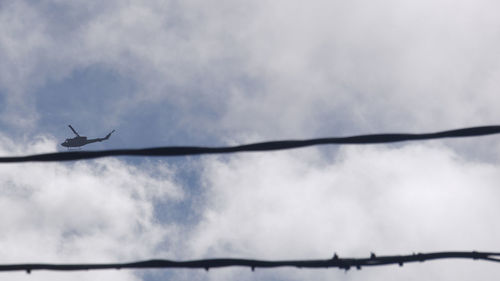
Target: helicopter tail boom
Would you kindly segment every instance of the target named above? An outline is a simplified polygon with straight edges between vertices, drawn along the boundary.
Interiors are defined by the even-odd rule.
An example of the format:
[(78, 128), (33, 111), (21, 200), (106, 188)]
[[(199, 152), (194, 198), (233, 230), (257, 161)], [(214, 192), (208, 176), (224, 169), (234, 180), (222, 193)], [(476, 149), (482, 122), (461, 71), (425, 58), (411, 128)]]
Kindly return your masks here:
[(109, 134), (105, 135), (107, 136), (102, 139), (105, 140), (109, 139), (109, 138), (114, 131), (115, 133), (115, 130), (112, 130)]

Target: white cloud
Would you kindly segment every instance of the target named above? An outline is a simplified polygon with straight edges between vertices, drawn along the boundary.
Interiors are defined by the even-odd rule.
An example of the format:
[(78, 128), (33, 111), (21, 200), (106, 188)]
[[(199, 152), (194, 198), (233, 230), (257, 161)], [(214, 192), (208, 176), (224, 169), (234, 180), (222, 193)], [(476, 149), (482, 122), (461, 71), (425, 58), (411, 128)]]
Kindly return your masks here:
[[(423, 1), (416, 3), (406, 1), (338, 2), (317, 0), (312, 2), (284, 1), (241, 3), (237, 1), (220, 1), (208, 4), (202, 1), (150, 1), (138, 3), (112, 2), (102, 5), (86, 1), (70, 4), (52, 1), (30, 4), (17, 1), (4, 4), (0, 16), (3, 29), (0, 43), (3, 47), (0, 83), (7, 92), (9, 109), (3, 116), (13, 123), (23, 120), (28, 123), (36, 121), (36, 111), (33, 107), (32, 89), (44, 83), (64, 78), (76, 70), (97, 64), (116, 72), (137, 83), (139, 87), (135, 93), (119, 93), (124, 97), (110, 100), (115, 106), (117, 119), (139, 103), (174, 103), (189, 117), (180, 118), (186, 127), (209, 133), (254, 133), (270, 137), (285, 135), (314, 134), (336, 131), (351, 133), (356, 129), (369, 130), (434, 129), (495, 122), (498, 118), (498, 110), (491, 105), (498, 103), (498, 37), (497, 3), (485, 0), (479, 2)], [(216, 112), (217, 116), (207, 116), (207, 112)], [(213, 130), (214, 118), (219, 127)]]
[[(496, 214), (500, 211), (496, 199), (499, 195), (497, 184), (500, 179), (497, 165), (468, 162), (444, 146), (408, 145), (398, 148), (362, 147), (344, 147), (333, 161), (323, 159), (316, 152), (278, 153), (234, 156), (227, 160), (208, 160), (205, 173), (207, 206), (202, 220), (192, 236), (191, 250), (194, 257), (219, 257), (224, 256), (275, 259), (328, 258), (335, 252), (344, 257), (367, 257), (372, 250), (380, 255), (405, 254), (416, 252), (459, 250), (473, 250), (494, 251), (499, 247), (500, 224), (496, 221)], [(488, 280), (498, 274), (498, 269), (485, 262), (472, 262), (449, 261), (406, 265), (402, 268), (388, 267), (352, 272), (350, 278), (373, 276), (374, 280), (385, 280), (390, 276), (406, 279), (427, 277), (438, 280), (469, 280), (478, 274)], [(330, 279), (342, 273), (335, 270), (286, 270), (274, 272), (262, 270), (267, 279), (276, 273), (279, 279)], [(253, 279), (250, 269), (209, 273), (206, 278), (216, 280)]]
[(496, 35), (498, 18), (493, 14), (496, 4), (490, 1), (453, 3), (449, 1), (420, 1), (416, 3), (405, 1), (343, 2), (321, 1), (308, 2), (292, 1), (275, 1), (260, 6), (251, 25), (247, 27), (245, 40), (249, 57), (247, 67), (262, 83), (258, 93), (252, 95), (243, 91), (232, 96), (227, 119), (228, 126), (241, 127), (270, 135), (308, 131), (313, 133), (337, 130), (351, 132), (357, 128), (367, 130), (419, 128), (425, 129), (494, 122), (498, 119), (498, 111), (490, 105), (498, 102), (496, 77), (499, 69), (497, 49), (500, 43)]
[[(135, 167), (114, 159), (102, 159), (96, 161), (65, 163), (47, 163), (3, 164), (0, 168), (0, 219), (2, 226), (0, 233), (0, 249), (1, 263), (17, 263), (56, 262), (60, 263), (105, 262), (124, 262), (164, 255), (170, 251), (170, 236), (174, 236), (177, 230), (174, 224), (160, 224), (154, 217), (154, 203), (160, 201), (167, 205), (174, 200), (182, 200), (182, 192), (172, 179), (170, 169), (162, 163), (155, 167)], [(111, 280), (138, 280), (132, 271), (104, 271), (96, 273), (78, 272), (71, 275), (71, 279), (87, 280), (104, 279)], [(54, 150), (56, 144), (51, 139), (43, 138), (34, 141), (29, 153)], [(2, 155), (17, 153), (23, 148), (2, 136), (0, 144), (0, 151)], [(68, 274), (35, 272), (38, 280), (67, 280)], [(27, 280), (34, 277), (19, 272), (7, 275), (11, 279)]]
[[(231, 74), (236, 67), (221, 62), (232, 60), (233, 52), (225, 52), (229, 42), (223, 37), (232, 38), (225, 34), (223, 21), (210, 19), (204, 10), (219, 11), (208, 6), (198, 7), (193, 3), (177, 3), (173, 1), (152, 1), (137, 3), (127, 3), (120, 1), (101, 3), (85, 1), (68, 3), (57, 1), (44, 1), (36, 3), (17, 1), (3, 3), (0, 13), (0, 23), (3, 27), (0, 36), (0, 45), (3, 51), (0, 55), (0, 87), (5, 97), (5, 106), (2, 113), (2, 120), (8, 124), (30, 128), (37, 122), (36, 100), (45, 97), (34, 95), (41, 86), (67, 78), (74, 72), (97, 64), (136, 83), (140, 86), (136, 93), (116, 93), (116, 97), (106, 102), (117, 104), (115, 115), (121, 116), (128, 109), (142, 103), (154, 103), (165, 100), (188, 110), (208, 104), (216, 108), (220, 103), (213, 100), (211, 94), (199, 89), (214, 83), (204, 76), (218, 77)], [(239, 19), (238, 15), (233, 13), (232, 19)], [(70, 91), (63, 95), (74, 95)], [(241, 13), (246, 12), (242, 6)], [(83, 97), (75, 96), (77, 100)]]

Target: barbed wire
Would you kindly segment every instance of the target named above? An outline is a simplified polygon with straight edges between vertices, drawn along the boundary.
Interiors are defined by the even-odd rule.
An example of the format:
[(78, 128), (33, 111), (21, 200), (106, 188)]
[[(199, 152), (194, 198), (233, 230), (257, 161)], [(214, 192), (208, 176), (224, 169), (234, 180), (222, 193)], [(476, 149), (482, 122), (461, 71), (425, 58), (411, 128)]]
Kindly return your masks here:
[(39, 263), (25, 264), (6, 264), (0, 265), (0, 271), (26, 271), (28, 274), (35, 270), (72, 271), (82, 270), (117, 269), (144, 269), (148, 268), (179, 269), (203, 269), (207, 270), (216, 268), (240, 266), (239, 267), (249, 267), (252, 271), (258, 268), (294, 267), (299, 268), (336, 268), (346, 270), (353, 268), (360, 269), (367, 267), (387, 265), (393, 264), (402, 266), (406, 263), (421, 262), (432, 260), (445, 259), (464, 259), (481, 260), (495, 262), (500, 262), (500, 253), (490, 252), (479, 252), (475, 251), (469, 252), (452, 251), (449, 252), (415, 253), (408, 255), (384, 256), (378, 256), (373, 253), (367, 258), (340, 258), (336, 253), (331, 259), (307, 260), (285, 260), (273, 261), (267, 260), (245, 259), (228, 258), (206, 259), (183, 261), (178, 261), (162, 259), (157, 259), (126, 263), (62, 264)]
[(0, 157), (0, 163), (29, 162), (68, 161), (114, 156), (180, 156), (210, 154), (220, 154), (242, 152), (249, 152), (279, 150), (299, 148), (309, 146), (333, 144), (337, 145), (348, 144), (375, 144), (408, 141), (437, 139), (441, 138), (474, 137), (500, 133), (500, 126), (496, 125), (494, 126), (486, 126), (465, 128), (431, 133), (414, 134), (402, 133), (376, 134), (341, 137), (335, 137), (300, 140), (286, 140), (262, 142), (235, 146), (219, 147), (177, 146), (172, 146), (137, 149), (121, 149), (94, 151), (73, 151), (41, 154), (22, 156)]

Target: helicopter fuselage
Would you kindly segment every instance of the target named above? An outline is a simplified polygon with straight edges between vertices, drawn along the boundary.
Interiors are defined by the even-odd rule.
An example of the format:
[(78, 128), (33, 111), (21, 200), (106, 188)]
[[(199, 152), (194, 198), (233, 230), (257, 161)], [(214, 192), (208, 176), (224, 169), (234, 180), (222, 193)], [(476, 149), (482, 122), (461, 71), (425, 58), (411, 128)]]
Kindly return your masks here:
[(87, 139), (87, 137), (83, 136), (79, 136), (81, 137), (69, 138), (71, 139), (66, 139), (65, 142), (61, 143), (62, 146), (67, 147), (80, 147), (90, 143), (99, 142), (107, 139), (105, 138)]

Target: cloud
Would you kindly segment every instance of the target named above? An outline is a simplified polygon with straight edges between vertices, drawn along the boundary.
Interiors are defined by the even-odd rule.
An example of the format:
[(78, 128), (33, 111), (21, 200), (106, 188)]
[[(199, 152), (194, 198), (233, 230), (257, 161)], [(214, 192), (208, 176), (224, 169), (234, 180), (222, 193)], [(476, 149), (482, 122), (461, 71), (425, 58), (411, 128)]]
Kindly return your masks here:
[(252, 22), (243, 33), (248, 55), (247, 70), (255, 75), (260, 84), (259, 92), (251, 94), (243, 90), (232, 94), (226, 120), (229, 127), (241, 127), (268, 135), (305, 132), (314, 133), (337, 131), (352, 132), (356, 129), (372, 130), (377, 129), (401, 130), (409, 127), (424, 129), (493, 122), (498, 118), (498, 111), (489, 105), (499, 102), (496, 94), (498, 70), (496, 46), (500, 43), (495, 35), (498, 20), (491, 11), (495, 4), (485, 0), (482, 4), (462, 2), (459, 6), (447, 1), (413, 3), (397, 1), (376, 1), (371, 3), (318, 1), (304, 3), (299, 1), (276, 1), (258, 6)]
[[(193, 233), (190, 247), (194, 257), (237, 257), (275, 259), (329, 258), (336, 252), (343, 257), (367, 257), (372, 250), (380, 255), (405, 254), (416, 252), (459, 250), (474, 250), (493, 251), (500, 246), (496, 240), (500, 232), (500, 224), (496, 223), (496, 215), (500, 211), (496, 199), (499, 195), (496, 187), (499, 179), (497, 165), (465, 161), (462, 156), (443, 146), (414, 144), (401, 147), (343, 147), (335, 159), (326, 159), (315, 150), (234, 156), (228, 159), (209, 160), (204, 174), (207, 190), (206, 210), (197, 228)], [(402, 268), (388, 267), (352, 272), (350, 278), (356, 279), (361, 275), (376, 280), (385, 280), (390, 276), (406, 279), (426, 277), (442, 280), (468, 280), (477, 274), (487, 279), (498, 274), (498, 270), (487, 263), (448, 261), (406, 265)], [(290, 279), (330, 279), (344, 274), (335, 270), (291, 270), (275, 271), (258, 270), (265, 278)], [(249, 269), (210, 272), (203, 278), (216, 280), (255, 279)]]
[[(115, 159), (104, 159), (95, 161), (66, 163), (47, 163), (3, 164), (0, 170), (0, 216), (2, 223), (0, 234), (0, 250), (2, 263), (45, 263), (122, 262), (149, 258), (169, 253), (171, 240), (176, 235), (177, 229), (173, 223), (169, 222), (162, 224), (154, 217), (154, 204), (160, 202), (166, 206), (183, 198), (183, 194), (179, 187), (173, 180), (169, 167), (164, 164), (156, 163), (156, 167), (135, 167)], [(32, 142), (29, 150), (1, 136), (0, 153), (4, 155), (20, 152), (31, 153), (50, 150), (54, 150), (56, 143), (50, 138), (40, 138)], [(81, 272), (72, 274), (72, 279), (91, 280), (106, 278), (108, 280), (139, 280), (133, 271), (105, 271), (93, 273)], [(69, 276), (59, 273), (46, 273), (35, 271), (36, 278), (42, 280), (65, 280)], [(10, 280), (26, 280), (34, 277), (18, 272), (8, 274)]]
[[(1, 43), (4, 48), (0, 80), (8, 98), (3, 118), (12, 124), (24, 120), (27, 124), (36, 122), (38, 113), (32, 99), (43, 98), (44, 93), (33, 94), (40, 85), (64, 80), (76, 71), (98, 65), (131, 81), (138, 87), (112, 97), (103, 98), (102, 102), (114, 105), (110, 119), (117, 123), (136, 109), (160, 104), (177, 109), (164, 112), (156, 111), (157, 117), (179, 125), (176, 130), (187, 130), (191, 135), (212, 134), (216, 136), (255, 134), (270, 138), (286, 135), (321, 134), (328, 132), (351, 133), (358, 130), (436, 129), (495, 122), (499, 112), (490, 105), (498, 103), (497, 94), (499, 69), (497, 47), (498, 18), (494, 12), (497, 4), (487, 0), (472, 4), (465, 2), (458, 4), (447, 1), (423, 1), (416, 3), (379, 0), (368, 4), (357, 1), (348, 3), (317, 0), (312, 2), (286, 1), (244, 3), (228, 1), (207, 4), (201, 1), (150, 1), (132, 4), (114, 0), (104, 5), (86, 1), (70, 4), (48, 1), (32, 4), (17, 1), (4, 4), (0, 18), (3, 28)], [(75, 94), (74, 99), (86, 98)]]
[[(152, 1), (130, 4), (119, 1), (100, 3), (84, 1), (69, 4), (58, 1), (43, 1), (35, 3), (18, 1), (4, 2), (0, 15), (0, 22), (3, 27), (0, 39), (2, 48), (0, 72), (0, 92), (2, 96), (1, 121), (6, 125), (28, 131), (49, 115), (52, 122), (63, 119), (106, 115), (106, 123), (120, 124), (133, 113), (135, 118), (143, 121), (144, 112), (154, 112), (154, 119), (170, 120), (168, 127), (163, 127), (168, 122), (160, 122), (158, 131), (185, 130), (194, 126), (193, 135), (199, 135), (199, 129), (211, 122), (205, 117), (219, 114), (224, 104), (224, 88), (230, 81), (238, 78), (237, 66), (231, 62), (239, 60), (224, 48), (231, 43), (222, 39), (231, 37), (219, 32), (224, 26), (224, 21), (207, 19), (210, 15), (203, 10), (219, 11), (208, 5), (197, 7), (196, 2), (179, 4), (174, 1)], [(105, 86), (89, 88), (87, 92), (67, 86), (58, 91), (57, 85), (66, 83), (96, 69), (100, 77), (109, 73), (132, 86), (128, 89), (113, 89), (113, 93), (101, 92), (99, 88), (110, 89)], [(236, 19), (245, 12), (243, 4), (239, 14), (232, 12), (232, 19)], [(54, 105), (50, 108), (39, 108), (39, 102)], [(86, 106), (90, 99), (100, 106)], [(157, 105), (171, 110), (157, 110)], [(109, 79), (108, 83), (113, 83), (114, 79)], [(214, 99), (214, 94), (221, 99)]]

